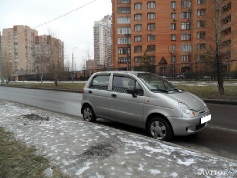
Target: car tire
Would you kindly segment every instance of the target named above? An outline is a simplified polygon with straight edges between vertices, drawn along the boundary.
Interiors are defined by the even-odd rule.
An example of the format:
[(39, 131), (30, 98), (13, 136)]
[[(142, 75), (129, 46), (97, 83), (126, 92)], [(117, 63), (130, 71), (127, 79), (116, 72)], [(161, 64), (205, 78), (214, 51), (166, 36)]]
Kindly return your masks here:
[(172, 128), (169, 123), (165, 118), (159, 117), (154, 117), (149, 121), (147, 129), (150, 136), (151, 136), (156, 139), (168, 141), (172, 139), (173, 133)]
[(89, 105), (85, 105), (83, 108), (83, 116), (84, 120), (91, 122), (95, 122), (96, 121), (96, 117), (94, 112), (91, 106)]

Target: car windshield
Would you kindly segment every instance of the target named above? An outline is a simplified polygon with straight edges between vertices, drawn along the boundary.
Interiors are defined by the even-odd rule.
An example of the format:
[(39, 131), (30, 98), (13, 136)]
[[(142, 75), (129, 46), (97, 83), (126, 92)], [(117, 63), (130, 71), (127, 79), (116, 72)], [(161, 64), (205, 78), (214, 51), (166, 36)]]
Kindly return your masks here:
[(176, 90), (175, 86), (171, 84), (171, 83), (159, 76), (155, 74), (149, 73), (138, 73), (137, 76), (147, 87), (150, 90), (154, 92), (165, 92), (174, 91)]

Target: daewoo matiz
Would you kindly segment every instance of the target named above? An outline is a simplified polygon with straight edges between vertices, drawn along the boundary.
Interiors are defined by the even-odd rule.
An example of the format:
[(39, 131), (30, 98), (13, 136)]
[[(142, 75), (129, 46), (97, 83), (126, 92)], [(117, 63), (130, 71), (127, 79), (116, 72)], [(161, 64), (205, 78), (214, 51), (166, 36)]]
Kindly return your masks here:
[(211, 115), (208, 108), (202, 99), (188, 92), (178, 89), (165, 79), (157, 75), (152, 73), (132, 71), (107, 71), (103, 72), (94, 73), (87, 82), (84, 87), (81, 112), (85, 120), (92, 122), (96, 121), (96, 118), (102, 118), (119, 122), (146, 129), (152, 137), (164, 140), (170, 140), (174, 134), (180, 136), (193, 134), (204, 128), (211, 119)]

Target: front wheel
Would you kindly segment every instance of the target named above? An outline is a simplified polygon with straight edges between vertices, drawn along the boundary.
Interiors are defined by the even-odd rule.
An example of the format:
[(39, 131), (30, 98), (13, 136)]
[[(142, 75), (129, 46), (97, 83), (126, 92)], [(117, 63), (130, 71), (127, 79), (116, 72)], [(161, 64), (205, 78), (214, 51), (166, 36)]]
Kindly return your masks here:
[(153, 137), (156, 139), (164, 140), (167, 141), (171, 140), (171, 139), (173, 135), (172, 129), (170, 125), (166, 120), (167, 119), (165, 119), (161, 117), (155, 117), (149, 121), (148, 126), (148, 133)]
[(93, 110), (91, 106), (87, 105), (83, 107), (83, 116), (84, 120), (91, 122), (95, 122), (96, 121), (96, 117)]

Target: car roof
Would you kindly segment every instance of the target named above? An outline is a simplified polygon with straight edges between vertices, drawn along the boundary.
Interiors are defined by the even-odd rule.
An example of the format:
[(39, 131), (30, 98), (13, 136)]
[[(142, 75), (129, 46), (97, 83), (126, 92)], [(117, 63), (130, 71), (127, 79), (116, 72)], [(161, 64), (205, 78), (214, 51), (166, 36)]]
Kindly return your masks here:
[(97, 72), (94, 74), (101, 74), (110, 73), (123, 74), (133, 74), (142, 73), (146, 73), (148, 72), (140, 71), (100, 71), (102, 72)]

